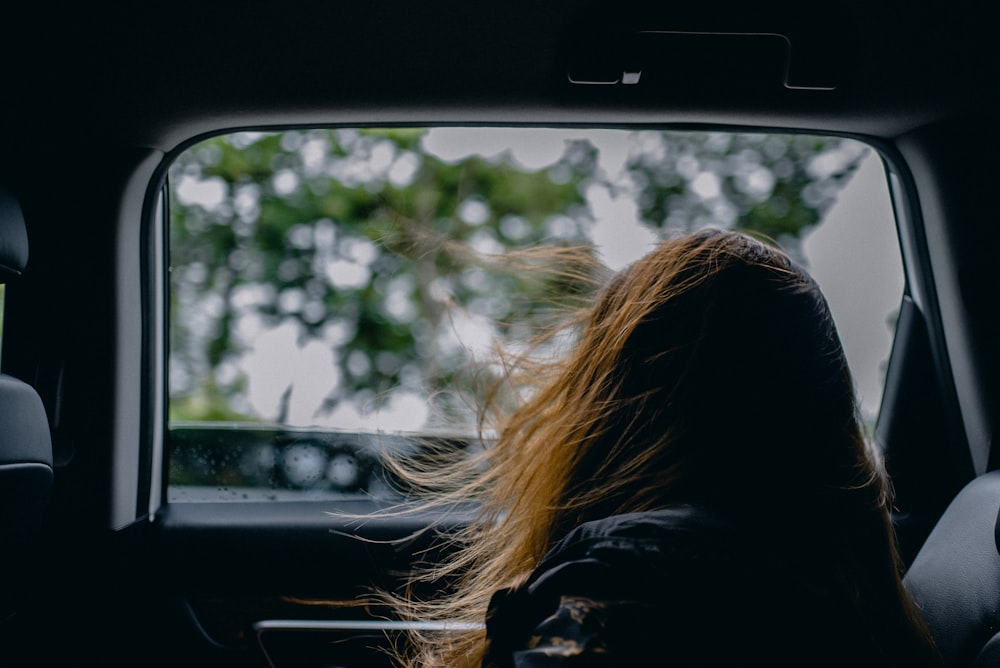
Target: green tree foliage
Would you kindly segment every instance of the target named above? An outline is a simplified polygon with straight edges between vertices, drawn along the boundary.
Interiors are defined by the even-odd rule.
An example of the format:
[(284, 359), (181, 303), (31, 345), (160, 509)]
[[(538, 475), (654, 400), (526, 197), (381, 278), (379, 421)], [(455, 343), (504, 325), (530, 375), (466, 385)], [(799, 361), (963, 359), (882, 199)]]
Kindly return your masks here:
[(817, 223), (861, 157), (854, 143), (818, 137), (648, 131), (616, 134), (623, 160), (608, 160), (607, 138), (590, 140), (585, 132), (566, 133), (560, 149), (544, 164), (525, 164), (515, 150), (470, 152), (457, 157), (434, 149), (427, 129), (337, 129), (227, 135), (203, 142), (181, 154), (171, 169), (170, 263), (171, 275), (170, 387), (172, 420), (293, 421), (294, 381), (274, 376), (282, 399), (266, 410), (254, 401), (248, 364), (260, 334), (288, 326), (296, 341), (287, 355), (310, 344), (326, 350), (329, 365), (314, 372), (328, 377), (322, 402), (309, 413), (319, 422), (345, 406), (375, 406), (401, 388), (431, 399), (445, 421), (467, 410), (451, 390), (466, 390), (469, 349), (458, 334), (479, 322), (479, 333), (518, 342), (549, 322), (552, 304), (587, 298), (586, 284), (573, 278), (573, 270), (532, 272), (530, 254), (513, 263), (499, 261), (504, 254), (545, 244), (576, 246), (591, 243), (597, 221), (591, 203), (595, 187), (611, 198), (632, 198), (642, 226), (659, 234), (711, 225), (756, 230), (779, 240), (794, 253), (801, 233)]

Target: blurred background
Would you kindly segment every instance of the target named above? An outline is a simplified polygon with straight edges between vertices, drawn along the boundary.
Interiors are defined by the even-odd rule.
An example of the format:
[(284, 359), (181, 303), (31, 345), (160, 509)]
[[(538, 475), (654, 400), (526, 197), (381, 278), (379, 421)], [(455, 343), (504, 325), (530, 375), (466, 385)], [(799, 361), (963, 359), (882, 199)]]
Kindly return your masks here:
[[(756, 231), (772, 238), (816, 276), (830, 301), (854, 372), (867, 422), (875, 420), (903, 279), (884, 169), (876, 152), (853, 140), (805, 135), (576, 129), (443, 127), (433, 128), (324, 129), (232, 134), (209, 139), (182, 152), (169, 172), (171, 486), (176, 491), (186, 484), (367, 490), (355, 481), (373, 470), (364, 434), (474, 435), (483, 375), (503, 373), (491, 365), (494, 346), (515, 351), (592, 296), (594, 286), (648, 251), (664, 235), (712, 226)], [(597, 263), (552, 267), (552, 256), (531, 254), (538, 247), (585, 248)]]

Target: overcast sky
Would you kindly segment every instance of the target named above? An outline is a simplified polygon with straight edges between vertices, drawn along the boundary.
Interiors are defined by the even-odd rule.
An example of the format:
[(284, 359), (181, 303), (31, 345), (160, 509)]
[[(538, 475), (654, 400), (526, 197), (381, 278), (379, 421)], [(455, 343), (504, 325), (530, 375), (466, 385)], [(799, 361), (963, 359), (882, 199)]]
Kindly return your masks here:
[(881, 160), (872, 150), (840, 195), (823, 222), (808, 234), (803, 245), (809, 269), (827, 297), (852, 369), (864, 413), (868, 416), (876, 416), (881, 396), (885, 367), (891, 347), (894, 321), (903, 294), (904, 279), (887, 180)]

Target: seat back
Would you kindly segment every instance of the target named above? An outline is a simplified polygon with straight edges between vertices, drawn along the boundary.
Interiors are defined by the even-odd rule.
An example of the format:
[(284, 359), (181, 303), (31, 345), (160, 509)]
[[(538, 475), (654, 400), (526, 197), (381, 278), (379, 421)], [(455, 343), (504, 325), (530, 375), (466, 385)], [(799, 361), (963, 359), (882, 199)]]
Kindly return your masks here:
[(1000, 470), (983, 475), (969, 483), (953, 500), (917, 555), (903, 582), (914, 598), (948, 667), (965, 668), (971, 666), (1000, 666), (1000, 551), (998, 547), (998, 512), (1000, 508)]
[(40, 525), (48, 500), (53, 478), (52, 451), (46, 415), (39, 396), (30, 386), (11, 376), (0, 374), (0, 539), (6, 549), (27, 546)]

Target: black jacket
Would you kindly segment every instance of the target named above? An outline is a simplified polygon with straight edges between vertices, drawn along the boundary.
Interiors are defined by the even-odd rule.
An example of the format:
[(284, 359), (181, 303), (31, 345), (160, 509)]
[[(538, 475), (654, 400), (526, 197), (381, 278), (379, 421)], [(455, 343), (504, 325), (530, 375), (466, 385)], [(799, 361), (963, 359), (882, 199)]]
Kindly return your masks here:
[(846, 590), (824, 576), (823, 556), (789, 555), (786, 547), (776, 548), (771, 540), (695, 507), (678, 508), (617, 516), (584, 524), (568, 534), (544, 559), (524, 586), (495, 594), (487, 618), (487, 652), (483, 665), (490, 668), (621, 666), (879, 666), (908, 665), (894, 648), (880, 647)]

